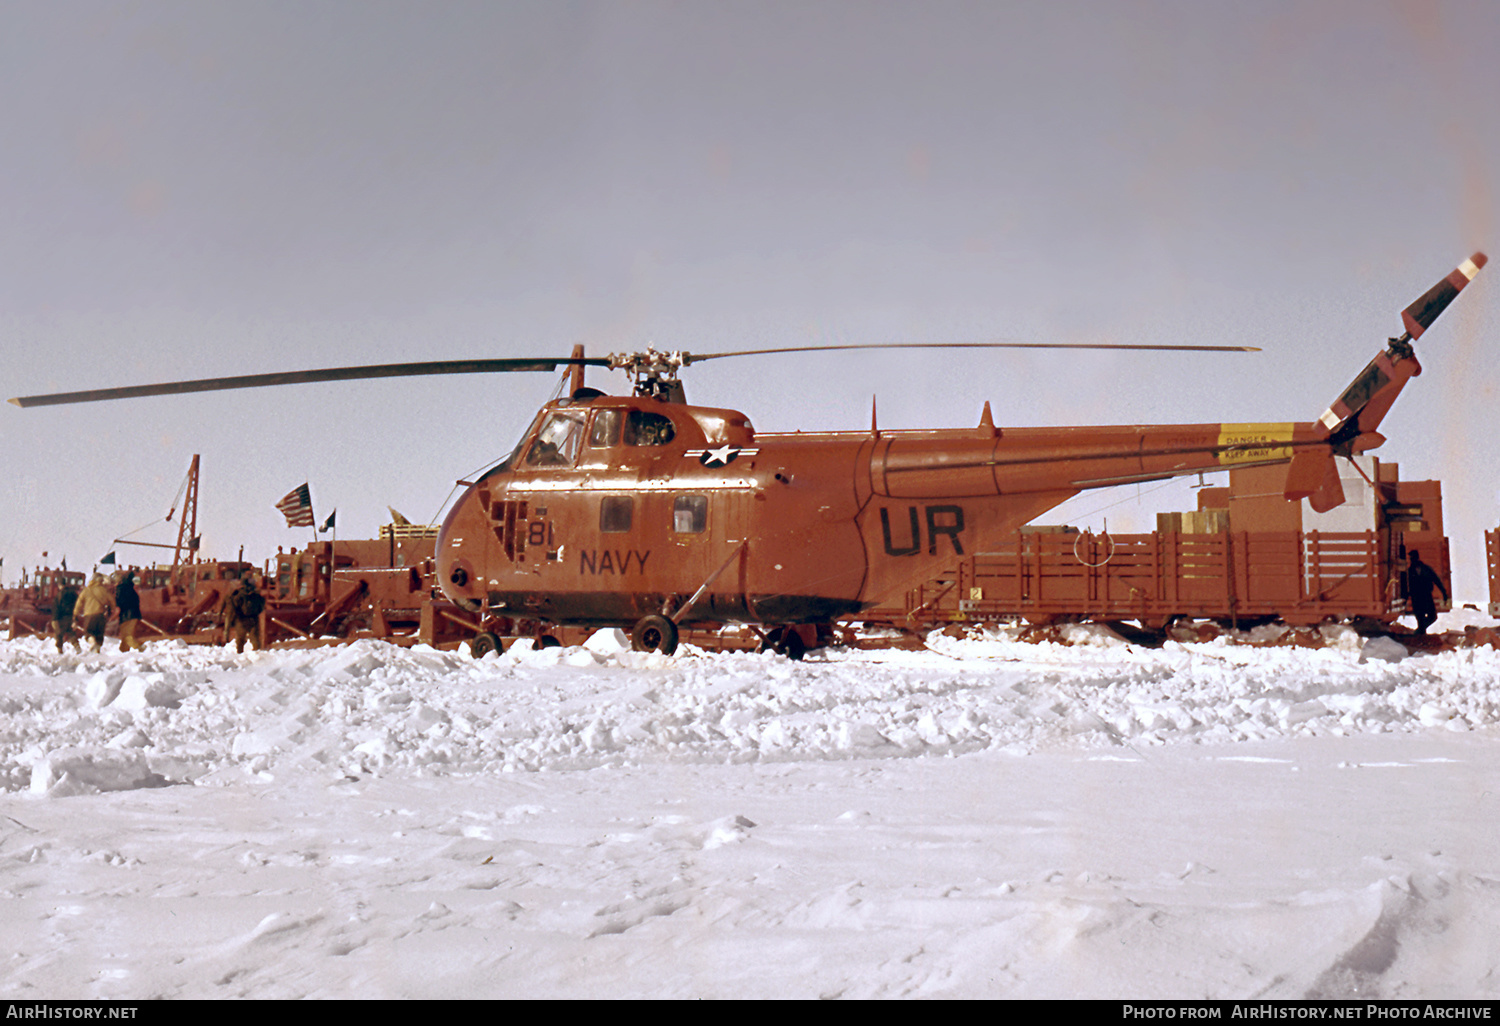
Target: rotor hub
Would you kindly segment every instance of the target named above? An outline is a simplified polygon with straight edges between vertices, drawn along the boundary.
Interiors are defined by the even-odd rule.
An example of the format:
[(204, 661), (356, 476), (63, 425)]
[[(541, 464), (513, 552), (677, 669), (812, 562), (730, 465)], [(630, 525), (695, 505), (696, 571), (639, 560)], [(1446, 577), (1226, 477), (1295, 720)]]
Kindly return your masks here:
[(632, 377), (636, 395), (664, 398), (681, 394), (679, 370), (691, 360), (689, 355), (679, 351), (660, 352), (649, 346), (643, 352), (610, 354), (608, 360), (611, 369), (624, 371)]

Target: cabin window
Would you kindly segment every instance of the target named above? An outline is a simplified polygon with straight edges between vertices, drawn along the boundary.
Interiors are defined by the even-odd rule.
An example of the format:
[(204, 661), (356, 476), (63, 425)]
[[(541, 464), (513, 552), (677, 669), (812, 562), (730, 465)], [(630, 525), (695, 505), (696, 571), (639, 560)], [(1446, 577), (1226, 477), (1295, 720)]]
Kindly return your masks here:
[(623, 434), (625, 443), (634, 446), (659, 446), (668, 444), (675, 436), (675, 429), (670, 419), (662, 414), (641, 410), (631, 410), (628, 414)]
[(710, 445), (717, 444), (722, 444), (728, 441), (727, 423), (726, 418), (720, 415), (698, 412), (695, 415), (695, 419), (705, 435), (705, 439)]
[(623, 419), (622, 411), (618, 409), (604, 409), (596, 412), (592, 423), (588, 441), (590, 447), (601, 448), (617, 446), (620, 442)]
[(629, 496), (606, 496), (601, 500), (600, 531), (606, 533), (624, 533), (631, 531), (633, 519), (633, 499)]
[(677, 533), (702, 533), (706, 528), (708, 504), (706, 496), (698, 495), (684, 495), (675, 498), (673, 514), (673, 530)]
[(583, 421), (580, 414), (552, 414), (543, 424), (527, 453), (525, 461), (527, 465), (537, 467), (571, 467), (575, 462), (583, 433)]

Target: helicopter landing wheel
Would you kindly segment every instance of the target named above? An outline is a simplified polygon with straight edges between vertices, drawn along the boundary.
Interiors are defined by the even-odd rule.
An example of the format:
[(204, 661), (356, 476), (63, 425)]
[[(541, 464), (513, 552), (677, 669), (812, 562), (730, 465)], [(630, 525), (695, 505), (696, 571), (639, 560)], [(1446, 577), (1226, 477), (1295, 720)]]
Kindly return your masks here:
[(659, 615), (651, 615), (643, 618), (635, 625), (631, 633), (632, 649), (641, 652), (658, 651), (665, 655), (671, 655), (677, 647), (679, 636), (678, 628), (670, 619)]
[(795, 626), (787, 626), (772, 629), (767, 635), (759, 650), (765, 652), (770, 651), (796, 661), (802, 660), (806, 652), (806, 645), (800, 633)]
[(492, 632), (481, 632), (468, 642), (472, 658), (479, 659), (492, 652), (498, 652), (503, 650), (500, 638)]

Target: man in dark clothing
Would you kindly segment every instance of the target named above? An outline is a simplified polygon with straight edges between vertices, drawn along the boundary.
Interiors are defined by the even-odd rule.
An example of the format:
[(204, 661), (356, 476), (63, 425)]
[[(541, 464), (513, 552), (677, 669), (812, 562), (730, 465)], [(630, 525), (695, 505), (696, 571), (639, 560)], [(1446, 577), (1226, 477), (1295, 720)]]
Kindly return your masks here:
[(119, 626), (121, 651), (130, 651), (132, 647), (143, 649), (142, 645), (135, 641), (134, 633), (140, 619), (140, 608), (139, 597), (134, 585), (134, 572), (126, 570), (115, 588), (115, 603), (119, 613)]
[(60, 654), (63, 650), (65, 641), (71, 641), (81, 653), (81, 644), (72, 629), (74, 613), (79, 593), (70, 584), (63, 587), (55, 602), (53, 617), (57, 648)]
[(1425, 635), (1429, 626), (1436, 620), (1437, 616), (1433, 594), (1434, 587), (1442, 593), (1445, 602), (1451, 601), (1448, 591), (1437, 573), (1423, 561), (1417, 551), (1410, 551), (1407, 585), (1411, 607), (1416, 619), (1418, 635)]
[(243, 653), (247, 636), (257, 651), (261, 649), (260, 615), (264, 607), (264, 600), (249, 574), (242, 579), (240, 587), (229, 593), (224, 600), (223, 612), (226, 642), (232, 638), (236, 645), (237, 653)]

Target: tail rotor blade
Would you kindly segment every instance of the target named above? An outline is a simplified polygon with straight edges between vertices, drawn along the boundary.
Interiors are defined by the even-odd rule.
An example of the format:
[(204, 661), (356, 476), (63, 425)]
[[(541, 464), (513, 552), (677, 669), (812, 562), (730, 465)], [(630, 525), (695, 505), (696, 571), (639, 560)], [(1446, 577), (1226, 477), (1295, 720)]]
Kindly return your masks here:
[(1483, 252), (1476, 252), (1402, 312), (1403, 325), (1411, 339), (1419, 338), (1486, 263), (1488, 258)]

